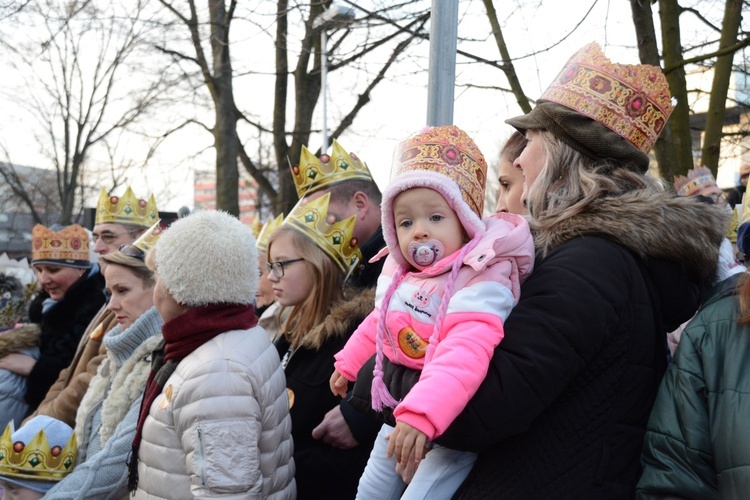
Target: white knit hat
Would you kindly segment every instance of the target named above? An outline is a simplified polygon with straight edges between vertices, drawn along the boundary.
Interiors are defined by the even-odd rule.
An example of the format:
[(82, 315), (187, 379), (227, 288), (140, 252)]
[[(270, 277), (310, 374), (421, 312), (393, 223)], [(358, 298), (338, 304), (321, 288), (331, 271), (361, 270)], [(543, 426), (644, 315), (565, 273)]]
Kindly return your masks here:
[(156, 272), (165, 288), (179, 304), (190, 307), (221, 303), (244, 304), (253, 304), (258, 287), (258, 270), (256, 242), (251, 229), (242, 224), (238, 219), (225, 212), (217, 211), (198, 211), (173, 223), (164, 233), (155, 246)]

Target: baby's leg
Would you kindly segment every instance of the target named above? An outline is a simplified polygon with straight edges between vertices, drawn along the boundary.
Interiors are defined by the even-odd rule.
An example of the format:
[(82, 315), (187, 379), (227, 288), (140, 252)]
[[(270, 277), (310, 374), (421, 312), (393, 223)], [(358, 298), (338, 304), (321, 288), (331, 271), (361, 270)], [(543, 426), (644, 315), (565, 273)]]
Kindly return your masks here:
[(387, 437), (393, 432), (394, 428), (388, 425), (384, 424), (375, 440), (367, 465), (359, 482), (356, 498), (360, 500), (398, 500), (406, 486), (399, 475), (395, 471), (396, 464), (395, 457), (387, 458), (386, 453), (388, 442)]
[(477, 458), (477, 453), (466, 452), (450, 449), (435, 444), (433, 449), (428, 452), (425, 458), (421, 461), (411, 482), (406, 489), (401, 499), (415, 500), (424, 499), (434, 500), (439, 499), (450, 499), (470, 472)]

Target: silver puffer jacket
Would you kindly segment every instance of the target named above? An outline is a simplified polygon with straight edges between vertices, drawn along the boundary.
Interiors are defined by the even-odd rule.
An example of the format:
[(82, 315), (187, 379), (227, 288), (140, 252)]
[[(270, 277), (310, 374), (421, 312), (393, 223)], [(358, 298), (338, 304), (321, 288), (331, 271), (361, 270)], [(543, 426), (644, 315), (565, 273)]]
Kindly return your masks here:
[(276, 351), (263, 328), (257, 327), (248, 330), (226, 332), (215, 337), (201, 346), (181, 361), (150, 408), (150, 413), (144, 424), (139, 456), (139, 480), (135, 499), (218, 498), (248, 499), (255, 498), (286, 499), (296, 497), (289, 405), (284, 374)]

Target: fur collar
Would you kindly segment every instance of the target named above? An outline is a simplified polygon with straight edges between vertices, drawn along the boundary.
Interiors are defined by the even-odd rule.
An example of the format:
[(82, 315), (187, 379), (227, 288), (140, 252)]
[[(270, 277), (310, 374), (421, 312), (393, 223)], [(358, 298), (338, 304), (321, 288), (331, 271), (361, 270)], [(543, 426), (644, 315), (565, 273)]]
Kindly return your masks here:
[(703, 279), (712, 279), (716, 271), (720, 246), (728, 228), (730, 215), (717, 207), (703, 203), (692, 197), (676, 197), (670, 193), (640, 190), (626, 193), (622, 195), (598, 199), (581, 212), (560, 220), (549, 228), (533, 230), (536, 249), (543, 257), (565, 242), (581, 236), (599, 236), (610, 240), (626, 248), (642, 259), (652, 257), (665, 258), (679, 263), (689, 269), (695, 270)]
[[(112, 369), (116, 364), (110, 353), (100, 366), (95, 377), (91, 381), (88, 389), (79, 407), (76, 418), (76, 432), (79, 443), (83, 444), (85, 433), (90, 431), (91, 419), (97, 407), (102, 406), (102, 421), (98, 436), (103, 449), (112, 436), (117, 426), (125, 417), (132, 404), (142, 396), (147, 378), (151, 370), (151, 353), (158, 347), (162, 340), (162, 334), (156, 334), (143, 342), (132, 354), (119, 369), (112, 373)], [(83, 448), (84, 454), (87, 445)], [(90, 440), (94, 436), (88, 436)]]
[(345, 298), (334, 305), (324, 321), (309, 332), (305, 339), (306, 345), (322, 346), (328, 339), (336, 337), (345, 337), (350, 335), (374, 308), (375, 296), (375, 287), (361, 289), (352, 287), (348, 287), (345, 291)]
[(31, 323), (0, 334), (0, 358), (7, 356), (9, 354), (16, 353), (28, 348), (34, 347), (39, 345), (40, 333), (40, 325)]

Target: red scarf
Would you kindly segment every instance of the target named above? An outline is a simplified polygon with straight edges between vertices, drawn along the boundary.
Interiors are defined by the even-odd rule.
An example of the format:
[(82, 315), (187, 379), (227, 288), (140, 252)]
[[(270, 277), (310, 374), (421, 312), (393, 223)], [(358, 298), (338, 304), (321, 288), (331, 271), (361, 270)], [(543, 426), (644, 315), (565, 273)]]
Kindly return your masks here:
[(161, 348), (154, 352), (151, 371), (146, 383), (129, 464), (129, 491), (133, 492), (137, 488), (138, 476), (137, 471), (138, 453), (142, 435), (143, 425), (153, 403), (163, 389), (164, 385), (181, 361), (199, 347), (220, 334), (233, 330), (246, 330), (256, 326), (258, 319), (252, 306), (233, 304), (212, 304), (192, 308), (169, 321), (162, 326), (164, 342)]

